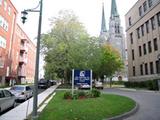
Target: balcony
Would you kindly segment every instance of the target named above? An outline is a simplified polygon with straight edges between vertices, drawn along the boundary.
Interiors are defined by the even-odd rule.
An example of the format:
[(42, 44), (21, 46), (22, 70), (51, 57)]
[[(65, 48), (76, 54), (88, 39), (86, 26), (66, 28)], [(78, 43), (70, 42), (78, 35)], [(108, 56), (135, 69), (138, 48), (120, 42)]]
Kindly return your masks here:
[(18, 71), (18, 76), (21, 77), (25, 77), (26, 76), (25, 69), (24, 68), (20, 68)]
[(20, 56), (19, 61), (19, 63), (24, 64), (22, 63), (27, 63), (27, 59), (23, 56)]
[(20, 50), (22, 52), (28, 52), (28, 47), (26, 45), (22, 45), (21, 43)]

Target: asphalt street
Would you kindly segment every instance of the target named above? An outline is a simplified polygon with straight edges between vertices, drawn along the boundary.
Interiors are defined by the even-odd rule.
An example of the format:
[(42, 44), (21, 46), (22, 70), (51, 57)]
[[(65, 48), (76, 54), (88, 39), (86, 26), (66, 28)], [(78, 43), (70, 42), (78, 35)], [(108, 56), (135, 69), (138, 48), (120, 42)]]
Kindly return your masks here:
[(137, 91), (128, 91), (116, 89), (107, 89), (109, 88), (105, 89), (104, 88), (103, 92), (108, 93), (116, 94), (129, 97), (130, 98), (131, 98), (136, 101), (139, 105), (139, 110), (133, 115), (125, 119), (126, 120), (160, 120), (160, 92), (153, 92)]

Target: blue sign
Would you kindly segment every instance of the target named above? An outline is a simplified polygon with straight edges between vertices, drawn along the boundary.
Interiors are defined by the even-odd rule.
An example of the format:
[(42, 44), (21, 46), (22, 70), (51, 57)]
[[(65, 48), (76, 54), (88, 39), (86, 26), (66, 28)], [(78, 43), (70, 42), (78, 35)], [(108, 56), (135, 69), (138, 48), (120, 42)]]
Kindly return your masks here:
[(91, 83), (91, 71), (89, 70), (79, 71), (81, 70), (74, 70), (74, 85), (77, 85), (83, 83), (87, 83), (89, 86)]

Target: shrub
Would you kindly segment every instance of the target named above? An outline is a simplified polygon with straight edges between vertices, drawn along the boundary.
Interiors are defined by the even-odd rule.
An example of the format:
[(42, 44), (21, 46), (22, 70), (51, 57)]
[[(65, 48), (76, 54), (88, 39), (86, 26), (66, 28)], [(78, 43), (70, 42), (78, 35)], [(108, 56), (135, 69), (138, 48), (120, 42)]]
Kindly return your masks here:
[(64, 94), (64, 99), (72, 99), (72, 95), (70, 91), (66, 91)]
[(130, 88), (145, 88), (149, 90), (158, 90), (158, 84), (157, 80), (150, 80), (146, 81), (136, 82), (131, 82), (129, 81), (124, 83), (125, 87)]
[(79, 98), (81, 96), (86, 96), (86, 93), (83, 91), (79, 91), (78, 94)]
[(99, 90), (95, 89), (92, 89), (91, 91), (92, 97), (100, 97), (100, 93), (101, 94)]

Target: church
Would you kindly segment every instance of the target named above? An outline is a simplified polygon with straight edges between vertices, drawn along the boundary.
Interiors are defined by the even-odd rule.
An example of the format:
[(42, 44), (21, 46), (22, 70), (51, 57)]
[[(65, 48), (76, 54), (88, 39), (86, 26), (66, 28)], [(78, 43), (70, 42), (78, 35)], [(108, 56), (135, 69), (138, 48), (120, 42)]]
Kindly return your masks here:
[[(121, 58), (124, 62), (125, 65), (126, 65), (126, 57), (125, 44), (125, 40), (122, 25), (121, 27), (121, 22), (120, 17), (118, 13), (116, 2), (116, 0), (112, 0), (111, 3), (111, 11), (109, 21), (109, 30), (107, 30), (106, 25), (105, 13), (104, 8), (104, 4), (103, 2), (102, 9), (102, 14), (101, 29), (99, 37), (99, 43), (100, 45), (107, 44), (111, 44), (109, 45), (114, 46), (112, 47), (118, 50), (116, 51), (119, 51)], [(117, 77), (121, 76), (123, 78), (121, 79), (126, 78), (127, 78), (127, 67), (125, 66), (123, 72), (121, 71), (118, 72), (113, 76)]]

